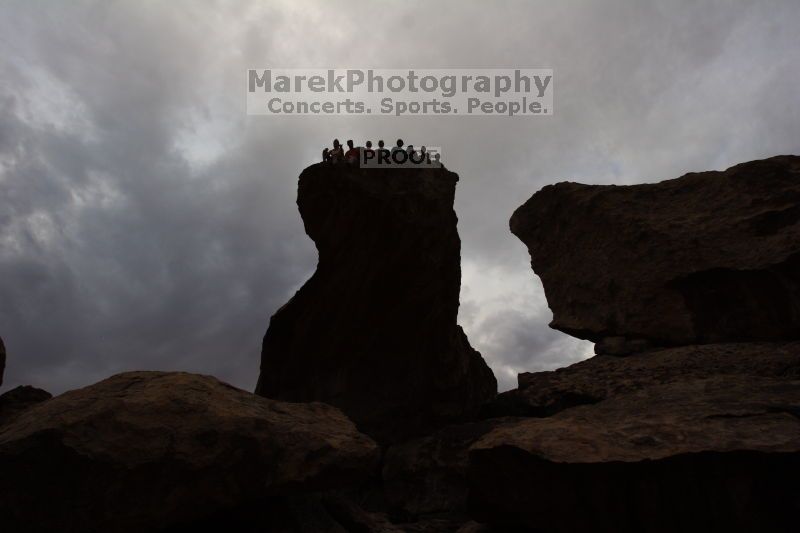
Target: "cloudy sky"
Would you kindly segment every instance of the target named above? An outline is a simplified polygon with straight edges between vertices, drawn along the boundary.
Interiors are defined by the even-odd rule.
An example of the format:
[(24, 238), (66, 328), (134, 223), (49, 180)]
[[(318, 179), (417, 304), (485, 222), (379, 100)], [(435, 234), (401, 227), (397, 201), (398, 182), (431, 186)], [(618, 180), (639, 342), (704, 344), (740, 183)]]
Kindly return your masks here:
[[(251, 390), (258, 376), (260, 343), (270, 316), (314, 271), (317, 250), (305, 235), (295, 202), (297, 176), (333, 137), (361, 139), (393, 138), (442, 147), (448, 167), (461, 174), (456, 205), (462, 242), (461, 325), (495, 371), (502, 390), (516, 385), (516, 372), (556, 368), (590, 355), (592, 346), (549, 329), (550, 312), (524, 246), (507, 229), (512, 211), (545, 184), (566, 180), (594, 183), (636, 183), (676, 177), (688, 171), (725, 168), (742, 161), (800, 151), (800, 40), (797, 36), (800, 2), (683, 1), (383, 2), (41, 1), (0, 0), (0, 332), (10, 353), (3, 389), (29, 383), (58, 393), (128, 369), (179, 369), (212, 374)], [(546, 67), (555, 71), (555, 115), (547, 118), (453, 117), (247, 117), (244, 108), (245, 69), (255, 67), (477, 68)]]

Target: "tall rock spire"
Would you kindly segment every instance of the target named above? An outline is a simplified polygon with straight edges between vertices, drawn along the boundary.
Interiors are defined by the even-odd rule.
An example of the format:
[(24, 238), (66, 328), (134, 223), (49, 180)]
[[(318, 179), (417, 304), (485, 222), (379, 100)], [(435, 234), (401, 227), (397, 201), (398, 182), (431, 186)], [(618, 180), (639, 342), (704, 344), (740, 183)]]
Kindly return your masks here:
[(479, 353), (472, 348), (457, 321), (460, 285), (460, 242), (453, 205), (458, 174), (442, 169), (362, 169), (341, 165), (316, 164), (304, 170), (299, 179), (298, 204), (307, 234), (314, 240), (320, 255), (316, 273), (272, 318), (263, 343), (261, 370), (256, 392), (266, 397), (294, 401), (323, 401), (342, 408), (361, 428), (384, 442), (426, 430), (439, 423), (469, 416), (479, 405), (496, 395), (496, 380)]

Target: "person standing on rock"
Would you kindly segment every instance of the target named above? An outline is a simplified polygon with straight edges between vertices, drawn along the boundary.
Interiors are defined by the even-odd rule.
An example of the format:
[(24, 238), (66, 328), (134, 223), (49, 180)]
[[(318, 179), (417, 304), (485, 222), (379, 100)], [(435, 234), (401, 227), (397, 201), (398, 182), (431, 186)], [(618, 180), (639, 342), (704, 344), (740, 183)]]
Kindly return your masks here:
[(372, 149), (372, 142), (368, 140), (367, 142), (366, 140), (366, 147), (364, 151), (364, 159), (367, 160), (369, 155), (369, 160), (375, 156), (375, 150)]
[(348, 164), (354, 165), (358, 164), (359, 160), (360, 150), (354, 146), (353, 140), (348, 140), (347, 143), (349, 149), (345, 154), (345, 158)]
[(394, 153), (399, 151), (403, 151), (403, 147), (404, 143), (402, 139), (398, 139), (396, 143), (396, 146), (392, 149), (391, 153), (394, 154)]
[(383, 161), (388, 162), (388, 157), (390, 153), (388, 149), (385, 148), (385, 144), (383, 140), (378, 140), (378, 159), (379, 165)]
[(430, 165), (431, 163), (430, 157), (425, 146), (421, 146), (420, 151), (420, 163), (427, 164), (425, 165)]
[(391, 159), (393, 164), (397, 165), (401, 165), (405, 163), (407, 159), (407, 155), (405, 150), (403, 148), (404, 143), (402, 139), (398, 139), (396, 146), (392, 148), (391, 155)]
[(344, 153), (341, 145), (338, 139), (334, 139), (333, 144), (334, 148), (329, 153), (329, 157), (331, 162), (335, 164), (341, 162), (344, 156)]

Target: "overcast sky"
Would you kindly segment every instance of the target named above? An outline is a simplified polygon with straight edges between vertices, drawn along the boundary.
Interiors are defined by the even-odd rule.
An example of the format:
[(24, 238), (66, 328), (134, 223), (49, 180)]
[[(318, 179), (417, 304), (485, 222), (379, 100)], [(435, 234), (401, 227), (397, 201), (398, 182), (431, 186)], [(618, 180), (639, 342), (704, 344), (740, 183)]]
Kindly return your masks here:
[[(295, 204), (297, 176), (332, 138), (388, 139), (441, 146), (447, 166), (460, 174), (456, 202), (462, 245), (461, 325), (496, 373), (502, 390), (516, 385), (516, 372), (557, 368), (588, 356), (593, 346), (547, 328), (551, 315), (525, 248), (507, 229), (511, 212), (544, 185), (564, 180), (618, 184), (657, 181), (697, 170), (722, 169), (743, 161), (800, 151), (800, 39), (797, 32), (800, 4), (797, 0), (759, 2), (711, 1), (367, 2), (56, 1), (0, 0), (0, 331), (9, 352), (3, 390), (29, 383), (59, 393), (128, 369), (178, 369), (211, 374), (250, 390), (258, 377), (261, 341), (270, 317), (314, 271), (317, 251), (305, 233)], [(247, 117), (244, 108), (245, 69), (304, 67), (440, 68), (545, 67), (555, 71), (555, 115), (547, 118), (431, 117)]]

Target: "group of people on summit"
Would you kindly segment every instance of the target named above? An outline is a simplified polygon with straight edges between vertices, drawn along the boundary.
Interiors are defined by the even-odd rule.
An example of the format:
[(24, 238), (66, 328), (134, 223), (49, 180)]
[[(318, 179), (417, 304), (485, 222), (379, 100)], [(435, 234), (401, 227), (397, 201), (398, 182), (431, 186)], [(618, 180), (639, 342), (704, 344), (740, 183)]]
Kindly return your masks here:
[[(355, 147), (352, 139), (347, 141), (347, 152), (337, 139), (333, 139), (333, 149), (325, 148), (322, 153), (323, 162), (334, 164), (343, 163), (353, 165), (359, 165), (361, 161), (366, 161), (377, 158), (378, 161), (392, 159), (395, 163), (399, 162), (396, 156), (399, 151), (403, 153), (402, 160), (418, 163), (431, 162), (431, 158), (425, 146), (420, 147), (419, 151), (415, 150), (412, 144), (404, 148), (404, 140), (398, 139), (395, 146), (390, 149), (385, 148), (384, 140), (379, 140), (377, 149), (373, 149), (372, 141), (367, 140), (364, 147)], [(440, 157), (437, 152), (433, 157), (437, 163)]]

